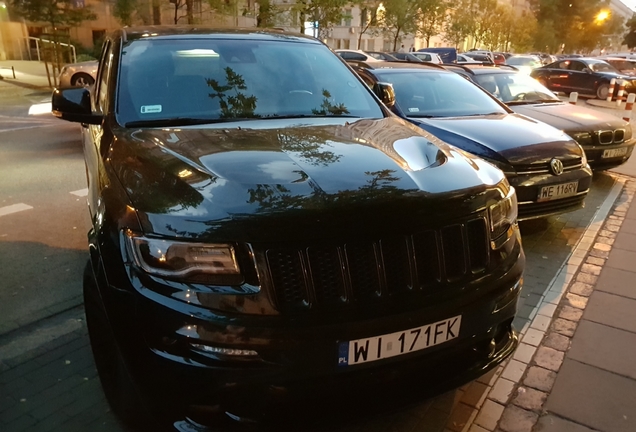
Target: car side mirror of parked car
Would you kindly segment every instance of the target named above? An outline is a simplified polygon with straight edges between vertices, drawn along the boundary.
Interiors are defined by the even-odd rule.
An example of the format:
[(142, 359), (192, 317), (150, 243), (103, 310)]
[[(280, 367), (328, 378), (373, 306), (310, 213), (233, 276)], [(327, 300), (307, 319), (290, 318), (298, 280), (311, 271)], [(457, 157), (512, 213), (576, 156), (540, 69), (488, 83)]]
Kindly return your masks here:
[(88, 124), (101, 124), (104, 115), (98, 114), (93, 114), (91, 109), (90, 98), (90, 91), (86, 88), (67, 88), (65, 89), (55, 89), (52, 96), (52, 111), (53, 115), (61, 119), (73, 122)]
[(375, 93), (388, 108), (392, 108), (395, 104), (395, 92), (392, 84), (383, 82), (379, 82), (374, 85), (373, 90)]

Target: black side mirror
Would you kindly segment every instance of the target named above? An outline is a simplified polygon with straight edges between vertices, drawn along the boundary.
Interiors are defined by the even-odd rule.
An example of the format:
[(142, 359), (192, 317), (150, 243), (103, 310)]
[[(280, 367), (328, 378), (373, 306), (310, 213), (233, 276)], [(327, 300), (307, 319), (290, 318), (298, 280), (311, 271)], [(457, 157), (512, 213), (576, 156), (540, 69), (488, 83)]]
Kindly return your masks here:
[(103, 116), (99, 114), (93, 114), (91, 109), (90, 98), (90, 91), (86, 88), (68, 88), (66, 89), (55, 89), (52, 96), (52, 111), (53, 115), (61, 119), (73, 122), (77, 122), (87, 124), (102, 124)]
[(392, 84), (383, 82), (379, 82), (374, 85), (373, 90), (374, 92), (388, 108), (392, 108), (395, 104), (396, 100), (395, 99), (395, 92)]

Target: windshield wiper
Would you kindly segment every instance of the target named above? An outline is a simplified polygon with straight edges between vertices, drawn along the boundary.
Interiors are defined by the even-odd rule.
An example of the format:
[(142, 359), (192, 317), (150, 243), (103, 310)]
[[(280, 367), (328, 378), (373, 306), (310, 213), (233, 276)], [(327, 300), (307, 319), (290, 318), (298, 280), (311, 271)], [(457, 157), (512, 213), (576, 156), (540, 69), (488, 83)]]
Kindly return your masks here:
[(230, 122), (252, 120), (257, 120), (260, 118), (223, 118), (219, 119), (180, 117), (174, 118), (133, 121), (125, 123), (125, 127), (129, 128), (136, 127), (170, 127), (194, 125), (209, 124)]
[(558, 100), (552, 99), (540, 99), (536, 100), (526, 100), (516, 101), (504, 102), (505, 104), (510, 105), (520, 105), (535, 104), (556, 103), (563, 103), (563, 101), (556, 99)]
[(361, 118), (360, 116), (340, 114), (293, 114), (291, 115), (272, 115), (261, 117), (264, 119), (285, 119), (306, 118)]

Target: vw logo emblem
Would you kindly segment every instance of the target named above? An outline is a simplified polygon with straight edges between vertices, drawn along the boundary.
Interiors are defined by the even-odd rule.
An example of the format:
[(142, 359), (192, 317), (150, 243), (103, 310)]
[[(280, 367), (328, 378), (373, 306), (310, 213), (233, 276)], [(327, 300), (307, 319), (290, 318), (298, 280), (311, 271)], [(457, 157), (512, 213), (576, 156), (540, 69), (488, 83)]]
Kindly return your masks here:
[(551, 170), (554, 175), (559, 175), (563, 173), (564, 169), (563, 163), (559, 160), (555, 158), (550, 161), (550, 166)]

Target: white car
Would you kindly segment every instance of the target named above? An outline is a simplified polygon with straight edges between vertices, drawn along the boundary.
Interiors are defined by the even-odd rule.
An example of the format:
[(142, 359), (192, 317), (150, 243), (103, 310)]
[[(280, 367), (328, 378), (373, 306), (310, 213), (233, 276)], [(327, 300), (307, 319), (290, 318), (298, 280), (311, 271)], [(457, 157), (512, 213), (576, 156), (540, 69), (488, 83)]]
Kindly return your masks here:
[(457, 63), (462, 63), (477, 64), (481, 64), (482, 62), (472, 59), (472, 58), (462, 54), (457, 54)]
[(97, 73), (98, 61), (88, 61), (64, 65), (58, 78), (58, 88), (73, 87), (87, 87), (93, 84), (95, 81)]
[(354, 50), (338, 49), (333, 51), (345, 60), (353, 60), (369, 62), (373, 62), (384, 61), (377, 58), (372, 55), (361, 50)]
[(438, 64), (442, 64), (443, 62), (441, 58), (438, 54), (434, 53), (424, 52), (417, 51), (419, 52), (413, 52), (409, 53), (426, 62)]
[(541, 67), (542, 65), (541, 59), (537, 56), (533, 55), (513, 55), (507, 59), (506, 64), (514, 67), (524, 74), (529, 75), (532, 70), (538, 67)]

